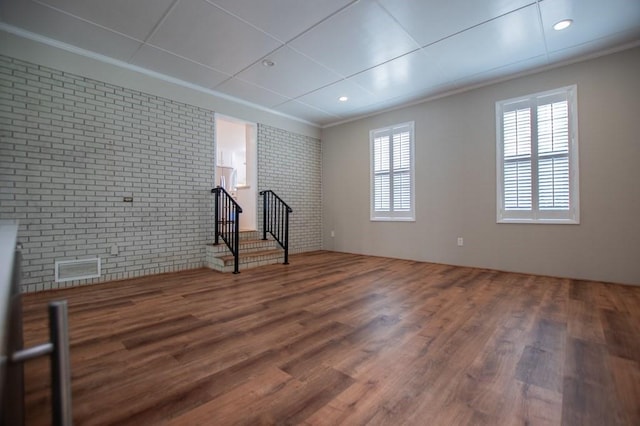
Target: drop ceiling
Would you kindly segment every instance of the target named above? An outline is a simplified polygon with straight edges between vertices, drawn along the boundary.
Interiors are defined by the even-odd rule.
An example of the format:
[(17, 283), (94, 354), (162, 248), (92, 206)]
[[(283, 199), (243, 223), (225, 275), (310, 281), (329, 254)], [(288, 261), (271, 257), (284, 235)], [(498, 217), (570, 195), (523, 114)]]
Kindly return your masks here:
[[(434, 96), (602, 52), (637, 44), (640, 39), (640, 0), (328, 0), (2, 0), (0, 18), (5, 28), (17, 28), (183, 81), (321, 126), (329, 125)], [(573, 19), (573, 25), (562, 31), (554, 31), (553, 25), (563, 19)], [(349, 98), (344, 103), (338, 100), (342, 95)]]

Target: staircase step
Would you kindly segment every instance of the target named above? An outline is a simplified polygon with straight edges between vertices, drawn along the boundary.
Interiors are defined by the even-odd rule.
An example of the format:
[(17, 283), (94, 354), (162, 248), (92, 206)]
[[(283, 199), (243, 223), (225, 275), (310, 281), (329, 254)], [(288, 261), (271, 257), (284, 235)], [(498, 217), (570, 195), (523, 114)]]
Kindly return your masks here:
[(260, 231), (254, 230), (249, 230), (251, 231), (245, 230), (241, 230), (239, 233), (239, 239), (242, 240), (257, 240), (262, 238), (262, 234)]
[[(266, 249), (262, 250), (249, 252), (240, 252), (239, 261), (239, 270), (247, 269), (260, 266), (283, 262), (284, 256), (284, 251), (280, 249)], [(209, 268), (223, 272), (233, 272), (234, 268), (234, 256), (230, 254), (218, 254), (211, 257), (208, 253), (207, 258), (207, 265)]]
[[(278, 259), (283, 256), (283, 251), (275, 249), (268, 250), (264, 250), (255, 252), (245, 253), (240, 253), (239, 259), (239, 263), (245, 263), (257, 261), (274, 259)], [(229, 265), (233, 265), (235, 256), (231, 255), (217, 257), (225, 263), (225, 266)]]
[[(259, 231), (240, 231), (239, 238), (239, 271), (251, 268), (271, 264), (284, 262), (284, 251), (276, 241), (270, 237), (266, 240), (262, 240), (262, 233)], [(206, 266), (212, 269), (223, 272), (233, 272), (234, 268), (234, 258), (224, 241), (220, 240), (218, 246), (211, 243), (206, 245)]]
[(241, 240), (254, 239), (261, 239), (263, 234), (259, 231), (255, 230), (240, 230), (239, 235), (239, 239)]
[[(262, 250), (279, 248), (277, 241), (270, 239), (265, 240), (259, 239), (243, 239), (239, 240), (240, 250), (241, 253), (258, 251)], [(207, 244), (207, 250), (213, 253), (230, 253), (224, 241), (220, 240), (220, 243), (217, 245), (211, 244)]]

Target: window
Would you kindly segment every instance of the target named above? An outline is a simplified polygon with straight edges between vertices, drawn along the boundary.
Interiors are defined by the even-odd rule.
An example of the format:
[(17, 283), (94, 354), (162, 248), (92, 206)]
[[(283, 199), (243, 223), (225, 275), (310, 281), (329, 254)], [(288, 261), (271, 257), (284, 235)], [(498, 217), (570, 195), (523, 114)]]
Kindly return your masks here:
[(382, 220), (411, 221), (415, 220), (414, 204), (414, 123), (410, 122), (389, 127), (370, 131), (371, 173), (371, 220)]
[(576, 119), (576, 85), (551, 91), (496, 103), (497, 137), (497, 167), (498, 189), (497, 222), (502, 223), (579, 223), (578, 156), (578, 144)]

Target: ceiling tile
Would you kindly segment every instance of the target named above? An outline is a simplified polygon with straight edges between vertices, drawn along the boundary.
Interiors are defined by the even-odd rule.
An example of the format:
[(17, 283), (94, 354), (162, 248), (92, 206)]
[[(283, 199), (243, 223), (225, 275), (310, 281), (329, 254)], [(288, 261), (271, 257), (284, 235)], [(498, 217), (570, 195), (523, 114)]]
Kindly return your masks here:
[[(259, 0), (0, 0), (0, 18), (10, 32), (12, 26), (201, 86), (238, 99), (321, 124), (330, 123), (471, 87), (543, 67), (630, 45), (640, 40), (640, 0), (451, 0), (438, 2), (434, 0)], [(574, 19), (574, 25), (562, 33), (551, 30), (552, 24), (565, 17)], [(259, 63), (265, 57), (275, 61), (276, 67), (267, 69)], [(345, 104), (337, 101), (342, 94), (351, 98)]]
[(134, 1), (128, 0), (40, 0), (40, 2), (46, 4), (82, 18), (143, 41), (151, 32), (157, 23), (169, 9), (174, 0), (138, 0)]
[(518, 74), (523, 72), (530, 71), (547, 66), (549, 63), (546, 53), (538, 56), (514, 63), (492, 69), (479, 73), (467, 76), (453, 82), (451, 89), (458, 87), (469, 87), (475, 85), (484, 83), (501, 78)]
[(368, 0), (361, 0), (318, 25), (290, 43), (291, 46), (344, 76), (348, 76), (405, 54), (418, 48), (414, 40), (375, 2)]
[[(640, 35), (640, 0), (583, 0), (579, 1), (563, 0), (543, 0), (540, 5), (545, 36), (548, 48), (550, 52), (577, 46), (583, 43), (615, 33), (628, 32), (635, 30), (635, 39)], [(552, 26), (562, 19), (573, 19), (573, 25), (563, 31), (555, 31)]]
[(280, 43), (258, 30), (223, 11), (217, 7), (201, 0), (183, 0), (171, 12), (149, 41), (151, 44), (229, 74), (235, 74), (252, 63), (259, 58), (279, 47)]
[(424, 49), (428, 54), (437, 59), (442, 69), (451, 80), (458, 80), (465, 77), (542, 55), (546, 53), (543, 36), (540, 28), (537, 7), (533, 5), (519, 10), (468, 30), (429, 46)]
[(266, 67), (260, 62), (256, 63), (236, 76), (253, 84), (268, 88), (287, 97), (294, 98), (341, 79), (341, 76), (331, 71), (301, 54), (296, 52), (288, 47), (284, 46), (267, 57), (276, 64), (272, 67)]
[(640, 30), (630, 30), (623, 32), (614, 34), (564, 49), (550, 52), (548, 56), (551, 63), (557, 62), (568, 61), (573, 59), (582, 57), (599, 52), (605, 52), (612, 48), (612, 47), (627, 44), (631, 41), (635, 41), (635, 46), (640, 38)]
[(304, 31), (352, 2), (354, 0), (328, 0), (316, 1), (282, 0), (257, 1), (253, 0), (210, 0), (214, 3), (268, 33), (283, 42), (287, 42)]
[(30, 1), (18, 0), (1, 0), (1, 14), (3, 21), (13, 25), (58, 41), (119, 60), (128, 61), (141, 44), (139, 41), (121, 35), (39, 4)]
[(433, 86), (438, 86), (449, 79), (440, 69), (436, 60), (430, 57), (424, 51), (419, 50), (356, 75), (348, 79), (376, 95), (377, 99), (388, 99), (406, 95), (413, 96), (429, 92)]
[(300, 102), (292, 100), (275, 107), (274, 109), (283, 113), (296, 117), (298, 117), (309, 122), (321, 125), (338, 120), (341, 117), (318, 109)]
[(289, 100), (289, 98), (280, 95), (274, 92), (254, 85), (235, 78), (228, 80), (221, 84), (215, 87), (215, 90), (246, 101), (263, 106), (270, 107), (280, 104)]
[(489, 20), (536, 2), (533, 0), (484, 0), (480, 1), (458, 0), (439, 1), (407, 0), (400, 1), (394, 0), (378, 0), (416, 40), (422, 46), (432, 43)]
[[(322, 110), (329, 111), (338, 115), (341, 115), (355, 109), (360, 108), (368, 104), (377, 100), (375, 95), (349, 80), (343, 80), (296, 99), (302, 102)], [(339, 101), (340, 96), (347, 96), (349, 101), (343, 102)]]
[(419, 100), (422, 96), (413, 96), (409, 94), (379, 101), (351, 111), (343, 117), (346, 119), (353, 117), (358, 117), (363, 115), (372, 114), (397, 107), (401, 105), (406, 105)]
[(167, 75), (188, 82), (207, 88), (214, 87), (231, 76), (220, 72), (188, 60), (181, 58), (162, 50), (146, 45), (144, 45), (135, 55), (131, 63), (135, 65)]

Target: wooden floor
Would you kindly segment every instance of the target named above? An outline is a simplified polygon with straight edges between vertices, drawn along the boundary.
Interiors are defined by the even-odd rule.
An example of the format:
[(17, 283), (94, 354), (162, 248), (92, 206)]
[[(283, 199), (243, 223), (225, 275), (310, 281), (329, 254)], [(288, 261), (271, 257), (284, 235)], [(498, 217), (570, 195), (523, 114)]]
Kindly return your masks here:
[[(272, 265), (231, 275), (204, 269), (25, 296), (25, 342), (30, 345), (46, 339), (46, 301), (63, 298), (69, 301), (74, 415), (75, 425), (225, 425), (230, 424), (381, 425), (640, 425), (640, 288), (327, 252), (291, 256), (291, 265)], [(27, 363), (26, 378), (27, 425), (49, 424), (48, 365), (43, 359)]]

